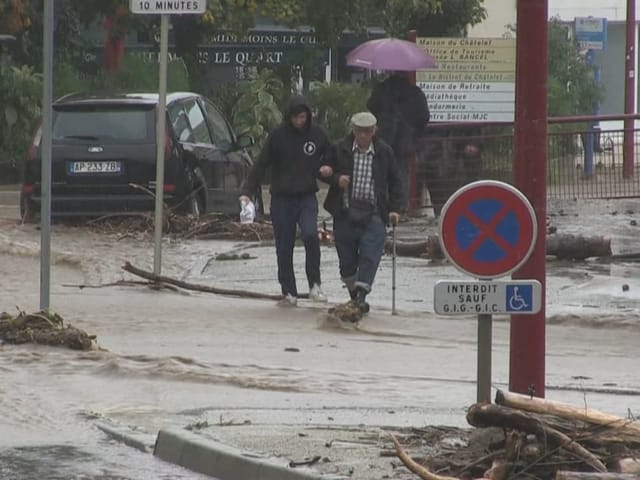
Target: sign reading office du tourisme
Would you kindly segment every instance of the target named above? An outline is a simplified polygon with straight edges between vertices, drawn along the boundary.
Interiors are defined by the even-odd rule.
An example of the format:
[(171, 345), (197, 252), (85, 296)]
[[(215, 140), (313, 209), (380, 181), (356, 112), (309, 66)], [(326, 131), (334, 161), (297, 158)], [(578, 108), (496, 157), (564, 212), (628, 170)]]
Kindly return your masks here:
[(205, 13), (207, 6), (207, 0), (130, 0), (130, 11), (135, 14), (201, 14)]

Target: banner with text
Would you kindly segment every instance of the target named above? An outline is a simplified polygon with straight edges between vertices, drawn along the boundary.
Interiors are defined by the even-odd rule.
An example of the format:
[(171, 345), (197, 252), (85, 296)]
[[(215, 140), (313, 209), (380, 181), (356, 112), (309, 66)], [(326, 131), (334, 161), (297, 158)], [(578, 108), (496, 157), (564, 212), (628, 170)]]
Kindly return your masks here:
[(515, 90), (516, 46), (515, 39), (489, 38), (468, 38), (418, 37), (417, 43), (436, 59), (437, 67), (433, 69), (418, 71), (416, 78), (417, 84), (424, 92), (428, 99), (432, 122), (477, 122), (514, 121), (515, 109)]

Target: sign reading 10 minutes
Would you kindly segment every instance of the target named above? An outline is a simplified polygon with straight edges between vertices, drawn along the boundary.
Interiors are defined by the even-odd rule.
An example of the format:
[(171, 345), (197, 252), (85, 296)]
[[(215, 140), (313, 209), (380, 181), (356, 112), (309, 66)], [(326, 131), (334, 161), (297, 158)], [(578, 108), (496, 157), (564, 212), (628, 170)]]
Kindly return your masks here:
[(130, 9), (132, 13), (137, 14), (201, 14), (205, 13), (207, 0), (130, 0)]

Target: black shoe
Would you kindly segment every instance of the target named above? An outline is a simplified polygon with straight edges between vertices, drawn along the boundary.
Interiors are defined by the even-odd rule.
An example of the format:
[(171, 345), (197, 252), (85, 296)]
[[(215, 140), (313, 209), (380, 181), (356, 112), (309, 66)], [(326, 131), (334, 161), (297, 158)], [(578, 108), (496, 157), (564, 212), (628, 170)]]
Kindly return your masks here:
[(354, 303), (358, 305), (360, 309), (361, 313), (368, 313), (370, 309), (369, 304), (365, 300), (368, 293), (367, 291), (360, 287), (358, 287), (352, 292), (355, 294), (353, 299)]

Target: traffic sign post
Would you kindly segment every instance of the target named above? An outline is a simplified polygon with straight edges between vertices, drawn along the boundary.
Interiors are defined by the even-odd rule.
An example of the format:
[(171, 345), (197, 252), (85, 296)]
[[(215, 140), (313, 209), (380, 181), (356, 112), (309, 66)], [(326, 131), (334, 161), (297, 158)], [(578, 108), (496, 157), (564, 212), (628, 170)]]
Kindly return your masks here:
[(524, 195), (514, 187), (503, 182), (486, 180), (471, 183), (456, 191), (445, 204), (442, 210), (440, 224), (440, 239), (442, 250), (454, 266), (464, 273), (480, 279), (472, 282), (438, 281), (434, 289), (434, 305), (436, 313), (446, 315), (478, 314), (477, 387), (477, 402), (491, 402), (491, 380), (492, 314), (534, 314), (540, 311), (542, 294), (540, 281), (532, 280), (492, 281), (492, 279), (507, 275), (516, 270), (527, 260), (534, 248), (537, 234), (537, 223), (534, 210)]
[(164, 169), (166, 132), (166, 103), (167, 81), (168, 45), (169, 15), (174, 14), (204, 14), (207, 6), (207, 0), (184, 0), (180, 1), (160, 0), (130, 0), (130, 11), (135, 14), (148, 14), (161, 15), (159, 70), (159, 96), (156, 123), (156, 172), (155, 195), (154, 240), (154, 274), (159, 275), (161, 270), (162, 234), (163, 220)]

